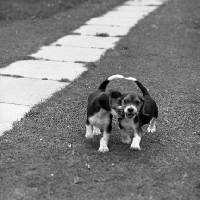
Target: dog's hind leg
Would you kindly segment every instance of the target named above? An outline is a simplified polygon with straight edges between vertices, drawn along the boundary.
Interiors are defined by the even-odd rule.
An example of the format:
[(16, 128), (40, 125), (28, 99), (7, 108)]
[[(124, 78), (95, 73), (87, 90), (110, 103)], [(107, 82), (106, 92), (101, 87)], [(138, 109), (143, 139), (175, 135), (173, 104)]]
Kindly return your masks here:
[(147, 131), (153, 133), (156, 131), (156, 119), (154, 116), (150, 122), (149, 127), (148, 125)]
[(86, 123), (86, 132), (85, 137), (88, 139), (92, 139), (94, 136), (93, 131), (93, 127), (90, 123)]
[(156, 120), (158, 117), (158, 108), (156, 104), (155, 105), (154, 115), (150, 122), (149, 127), (147, 129), (148, 132), (154, 133), (156, 130)]
[(93, 135), (100, 135), (101, 133), (101, 131), (98, 127), (94, 126), (93, 127)]

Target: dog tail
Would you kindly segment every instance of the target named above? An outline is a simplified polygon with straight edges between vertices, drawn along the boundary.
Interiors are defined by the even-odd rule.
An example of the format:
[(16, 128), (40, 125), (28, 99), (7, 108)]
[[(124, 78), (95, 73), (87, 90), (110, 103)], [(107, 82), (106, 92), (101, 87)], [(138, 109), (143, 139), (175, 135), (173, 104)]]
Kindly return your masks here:
[(149, 95), (149, 93), (145, 87), (143, 86), (145, 85), (141, 85), (143, 84), (136, 79), (132, 77), (128, 77), (124, 79), (129, 80), (130, 80), (135, 82), (138, 86), (142, 92), (144, 96), (147, 95)]
[(124, 76), (116, 74), (117, 75), (113, 75), (108, 78), (104, 81), (102, 82), (98, 89), (102, 90), (106, 90), (106, 88), (109, 82), (115, 79), (120, 79), (124, 78)]

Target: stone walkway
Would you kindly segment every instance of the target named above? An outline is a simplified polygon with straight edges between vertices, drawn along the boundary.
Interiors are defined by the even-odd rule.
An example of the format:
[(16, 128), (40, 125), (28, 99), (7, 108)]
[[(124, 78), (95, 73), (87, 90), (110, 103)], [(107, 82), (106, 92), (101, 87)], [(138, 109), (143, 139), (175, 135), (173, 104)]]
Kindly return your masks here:
[[(90, 19), (85, 25), (74, 31), (73, 35), (64, 36), (54, 43), (49, 46), (42, 47), (37, 53), (29, 55), (30, 60), (24, 60), (13, 63), (7, 67), (0, 69), (0, 121), (0, 135), (2, 135), (4, 131), (11, 129), (14, 121), (19, 120), (30, 110), (32, 106), (50, 97), (51, 94), (67, 86), (72, 81), (77, 78), (83, 72), (87, 70), (85, 66), (87, 62), (95, 62), (109, 49), (114, 47), (121, 37), (126, 35), (132, 27), (133, 27), (142, 19), (161, 5), (166, 0), (129, 0), (122, 5), (99, 17)], [(60, 80), (66, 80), (63, 82)]]

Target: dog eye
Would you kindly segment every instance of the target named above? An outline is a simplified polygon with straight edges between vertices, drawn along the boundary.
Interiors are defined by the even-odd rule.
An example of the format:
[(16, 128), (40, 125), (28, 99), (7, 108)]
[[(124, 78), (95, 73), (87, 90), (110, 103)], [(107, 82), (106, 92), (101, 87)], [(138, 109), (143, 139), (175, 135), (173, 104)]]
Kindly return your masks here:
[(135, 103), (137, 105), (141, 104), (140, 103), (140, 101), (136, 100)]
[(128, 103), (128, 99), (127, 101), (125, 98), (124, 103)]

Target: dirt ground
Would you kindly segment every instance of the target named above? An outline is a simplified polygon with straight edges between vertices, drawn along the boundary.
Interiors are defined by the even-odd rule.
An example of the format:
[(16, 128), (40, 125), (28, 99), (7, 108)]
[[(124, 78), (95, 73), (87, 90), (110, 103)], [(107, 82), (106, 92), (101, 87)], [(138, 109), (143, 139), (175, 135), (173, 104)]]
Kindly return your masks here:
[[(16, 123), (13, 129), (0, 138), (0, 199), (9, 200), (21, 199), (26, 200), (61, 200), (65, 199), (96, 200), (133, 200), (176, 200), (200, 200), (200, 135), (199, 128), (200, 112), (198, 108), (200, 101), (200, 81), (199, 77), (200, 55), (200, 4), (198, 0), (171, 0), (151, 14), (132, 29), (130, 33), (119, 42), (115, 49), (109, 50), (98, 62), (87, 64), (89, 70), (63, 90), (55, 94), (47, 101), (35, 106), (20, 122)], [(131, 151), (130, 146), (122, 143), (120, 138), (116, 120), (114, 120), (113, 131), (109, 144), (110, 153), (103, 154), (98, 152), (99, 142), (99, 136), (91, 141), (85, 140), (85, 125), (86, 103), (88, 94), (98, 87), (99, 83), (113, 73), (136, 77), (147, 87), (159, 106), (159, 119), (157, 123), (157, 132), (152, 134), (146, 133), (141, 142), (142, 151)], [(19, 28), (21, 40), (17, 39), (16, 44), (7, 31), (5, 38), (6, 43), (5, 47), (8, 48), (10, 40), (14, 53), (20, 43), (26, 51), (18, 52), (18, 56), (14, 56), (13, 59), (25, 56), (27, 52), (35, 51), (38, 45), (42, 45), (47, 41), (51, 41), (78, 26), (90, 17), (109, 8), (102, 4), (91, 16), (84, 4), (70, 12), (74, 21), (68, 31), (63, 29), (65, 13), (61, 13), (55, 16), (63, 16), (63, 21), (58, 20), (56, 24), (50, 20), (38, 20), (33, 32), (29, 35), (25, 30), (29, 29), (28, 23), (23, 23), (23, 31)], [(137, 90), (136, 86), (121, 80), (112, 82), (108, 88), (117, 88), (121, 91)], [(19, 24), (5, 25), (5, 29), (13, 31)], [(28, 43), (28, 39), (22, 40), (22, 35), (30, 38), (29, 48), (24, 48)], [(39, 37), (36, 41), (37, 45), (33, 45), (34, 33)], [(12, 62), (12, 57), (6, 56), (5, 63)], [(52, 34), (54, 28), (56, 35)], [(78, 16), (79, 22), (74, 16)], [(44, 37), (47, 39), (38, 40)]]

